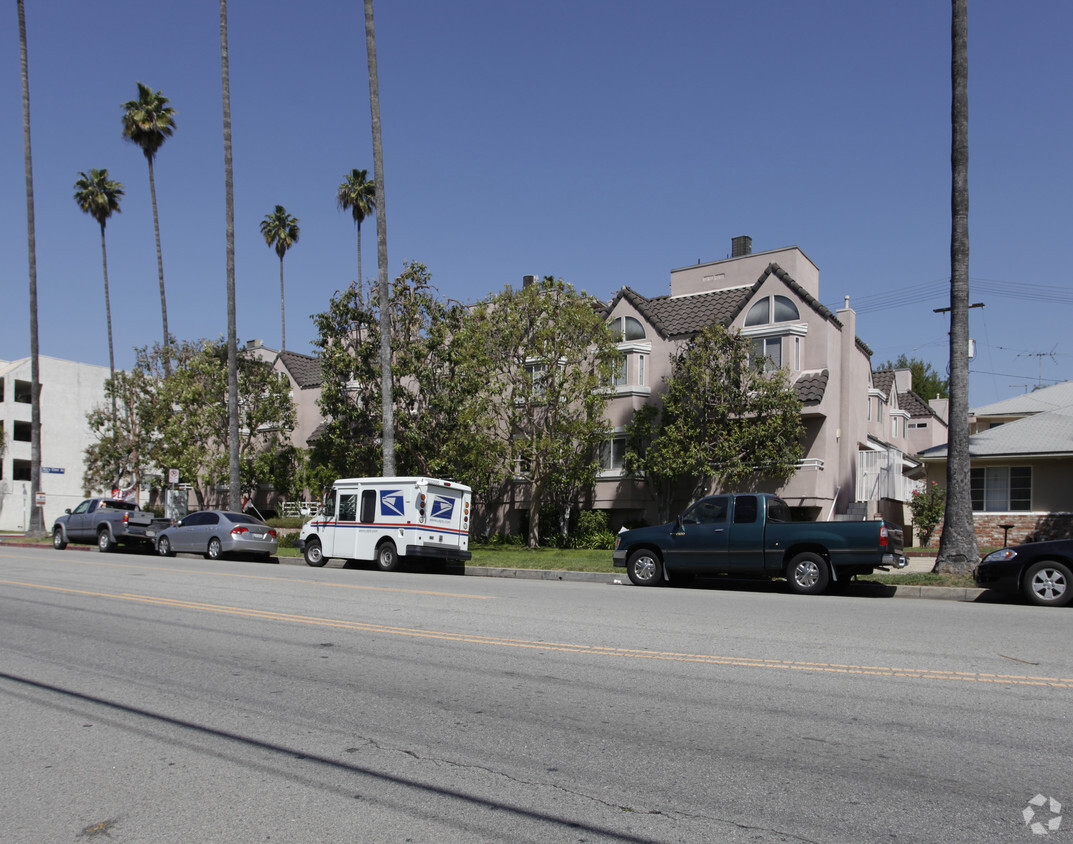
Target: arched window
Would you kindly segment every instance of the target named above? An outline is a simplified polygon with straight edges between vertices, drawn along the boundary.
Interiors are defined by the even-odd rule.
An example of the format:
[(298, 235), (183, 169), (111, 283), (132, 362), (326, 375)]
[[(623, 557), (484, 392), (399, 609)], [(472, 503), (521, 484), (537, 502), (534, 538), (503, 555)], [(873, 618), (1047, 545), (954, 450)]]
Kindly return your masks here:
[(765, 297), (754, 303), (747, 313), (744, 325), (749, 327), (796, 320), (800, 318), (798, 309), (794, 302), (787, 297), (779, 295)]
[(613, 335), (621, 341), (634, 341), (646, 339), (646, 335), (644, 327), (640, 321), (633, 317), (629, 316), (615, 318), (610, 324), (610, 329)]

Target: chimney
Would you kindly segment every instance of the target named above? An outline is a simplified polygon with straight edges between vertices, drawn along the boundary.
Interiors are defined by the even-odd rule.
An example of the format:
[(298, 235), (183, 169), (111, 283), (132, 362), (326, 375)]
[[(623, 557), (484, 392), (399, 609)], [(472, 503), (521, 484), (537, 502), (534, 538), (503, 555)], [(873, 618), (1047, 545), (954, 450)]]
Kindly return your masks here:
[(246, 344), (246, 349), (249, 350), (255, 349), (263, 347), (263, 339), (249, 339)]
[(523, 288), (525, 288), (536, 282), (538, 276), (534, 275), (523, 275)]
[(731, 257), (734, 258), (750, 255), (752, 252), (752, 240), (750, 236), (738, 236), (732, 238), (732, 250)]

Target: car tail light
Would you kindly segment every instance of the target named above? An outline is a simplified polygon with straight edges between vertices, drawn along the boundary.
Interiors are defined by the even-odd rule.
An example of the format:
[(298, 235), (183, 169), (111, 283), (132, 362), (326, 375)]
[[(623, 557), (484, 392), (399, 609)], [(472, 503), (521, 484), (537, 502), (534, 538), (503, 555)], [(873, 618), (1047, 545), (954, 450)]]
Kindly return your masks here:
[(269, 529), (268, 534), (271, 538), (276, 539), (277, 537), (277, 533), (275, 529)]
[(231, 535), (239, 535), (244, 534), (249, 532), (248, 528), (244, 526), (236, 526), (230, 531)]
[(129, 512), (125, 512), (123, 516), (123, 520), (124, 524), (130, 523), (129, 522)]
[(888, 545), (888, 531), (886, 525), (880, 527), (879, 542), (881, 547)]

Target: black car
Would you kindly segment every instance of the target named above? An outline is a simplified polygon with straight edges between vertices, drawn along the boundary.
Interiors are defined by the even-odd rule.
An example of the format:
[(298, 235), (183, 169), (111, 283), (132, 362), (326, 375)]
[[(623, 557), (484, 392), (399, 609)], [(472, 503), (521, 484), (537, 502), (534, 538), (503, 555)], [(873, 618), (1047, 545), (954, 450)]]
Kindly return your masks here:
[(974, 580), (979, 587), (1000, 591), (1022, 594), (1029, 602), (1044, 606), (1066, 606), (1073, 598), (1073, 538), (1031, 543), (1001, 549), (988, 554), (974, 570)]

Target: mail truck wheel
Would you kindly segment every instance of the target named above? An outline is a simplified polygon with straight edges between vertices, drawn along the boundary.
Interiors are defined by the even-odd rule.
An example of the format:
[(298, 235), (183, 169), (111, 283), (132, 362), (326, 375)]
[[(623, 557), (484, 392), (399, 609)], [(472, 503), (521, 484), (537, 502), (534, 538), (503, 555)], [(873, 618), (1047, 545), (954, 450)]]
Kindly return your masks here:
[(820, 554), (806, 552), (796, 555), (787, 566), (786, 578), (791, 590), (799, 594), (820, 594), (826, 590), (830, 581), (830, 576), (828, 564)]
[(53, 532), (53, 547), (57, 550), (65, 550), (67, 543), (64, 538), (62, 528), (56, 527)]
[(653, 586), (659, 584), (662, 576), (662, 564), (657, 554), (653, 551), (646, 549), (642, 549), (632, 553), (629, 557), (627, 563), (627, 572), (630, 579), (636, 586)]
[(320, 567), (324, 566), (326, 562), (326, 558), (323, 553), (321, 543), (316, 539), (308, 539), (305, 544), (303, 555), (308, 566), (315, 567)]
[(386, 540), (377, 547), (376, 556), (376, 564), (381, 571), (396, 571), (400, 566), (401, 561), (393, 541)]

